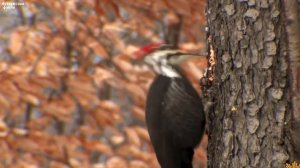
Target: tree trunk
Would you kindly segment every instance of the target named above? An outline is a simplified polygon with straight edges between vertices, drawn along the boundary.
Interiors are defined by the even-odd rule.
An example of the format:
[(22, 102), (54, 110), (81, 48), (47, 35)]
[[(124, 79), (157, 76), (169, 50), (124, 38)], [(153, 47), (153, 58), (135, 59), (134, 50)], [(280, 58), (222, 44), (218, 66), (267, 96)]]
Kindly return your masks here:
[(215, 92), (213, 109), (208, 113), (209, 129), (208, 167), (219, 168), (266, 167), (284, 167), (286, 163), (290, 163), (294, 161), (299, 162), (299, 154), (297, 158), (296, 148), (297, 144), (293, 143), (296, 135), (300, 136), (299, 129), (291, 133), (291, 126), (293, 122), (293, 109), (296, 105), (291, 103), (292, 98), (291, 89), (291, 78), (290, 49), (288, 43), (288, 35), (286, 26), (288, 25), (284, 10), (284, 1), (276, 0), (241, 0), (231, 1), (209, 0), (208, 3), (207, 13), (211, 51), (210, 56), (215, 58), (213, 89)]

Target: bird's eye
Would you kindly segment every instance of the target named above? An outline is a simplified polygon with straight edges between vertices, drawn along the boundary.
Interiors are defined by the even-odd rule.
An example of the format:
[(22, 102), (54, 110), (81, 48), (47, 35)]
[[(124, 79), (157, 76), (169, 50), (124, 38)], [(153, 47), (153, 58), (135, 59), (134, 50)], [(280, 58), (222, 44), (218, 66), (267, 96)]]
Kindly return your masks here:
[(168, 54), (170, 55), (167, 55), (166, 59), (167, 57), (167, 60), (171, 59), (171, 58), (173, 54)]
[(182, 54), (178, 52), (174, 52), (176, 53), (169, 53), (166, 58), (168, 60), (170, 60), (176, 58), (176, 56), (178, 56)]

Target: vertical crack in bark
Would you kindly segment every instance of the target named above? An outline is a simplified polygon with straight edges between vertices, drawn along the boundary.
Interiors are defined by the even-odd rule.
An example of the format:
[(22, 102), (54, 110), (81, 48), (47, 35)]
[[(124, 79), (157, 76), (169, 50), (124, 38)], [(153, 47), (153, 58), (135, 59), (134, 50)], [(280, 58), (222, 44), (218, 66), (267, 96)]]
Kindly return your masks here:
[(300, 140), (299, 136), (300, 132), (300, 47), (299, 49), (300, 43), (300, 34), (299, 30), (300, 26), (300, 12), (299, 14), (300, 6), (299, 1), (293, 0), (282, 0), (282, 5), (285, 7), (283, 16), (286, 21), (285, 26), (285, 31), (287, 38), (288, 54), (289, 62), (290, 66), (289, 71), (290, 82), (291, 104), (292, 115), (290, 127), (289, 126), (290, 132), (290, 136), (292, 139), (294, 150), (297, 154), (294, 156), (297, 161), (300, 162)]

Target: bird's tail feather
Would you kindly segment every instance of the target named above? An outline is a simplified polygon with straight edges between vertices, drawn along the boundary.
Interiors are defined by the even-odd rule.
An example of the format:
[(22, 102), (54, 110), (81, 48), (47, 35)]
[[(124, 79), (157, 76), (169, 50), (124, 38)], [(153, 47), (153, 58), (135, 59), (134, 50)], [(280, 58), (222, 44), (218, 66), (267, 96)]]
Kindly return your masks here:
[(195, 151), (191, 148), (192, 149), (186, 149), (182, 151), (181, 164), (181, 168), (193, 168), (192, 163), (194, 152)]

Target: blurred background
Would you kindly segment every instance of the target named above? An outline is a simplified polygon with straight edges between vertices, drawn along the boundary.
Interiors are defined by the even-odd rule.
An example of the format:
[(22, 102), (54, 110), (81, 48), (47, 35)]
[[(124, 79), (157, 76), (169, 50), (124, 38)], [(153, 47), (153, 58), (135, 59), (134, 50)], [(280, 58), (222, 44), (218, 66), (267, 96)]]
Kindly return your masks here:
[[(144, 120), (144, 107), (148, 88), (155, 75), (148, 67), (136, 64), (133, 58), (136, 51), (140, 52), (143, 45), (162, 42), (172, 44), (187, 52), (197, 53), (201, 54), (206, 53), (205, 12), (206, 0), (70, 0), (28, 0), (24, 1), (0, 0), (0, 131), (0, 167), (7, 168), (105, 168), (159, 168), (158, 164), (149, 139)], [(199, 81), (202, 76), (207, 63), (205, 56), (184, 63), (182, 67), (201, 95)], [(198, 168), (206, 167), (206, 156), (207, 136), (205, 136), (195, 153), (194, 160), (194, 166)]]

